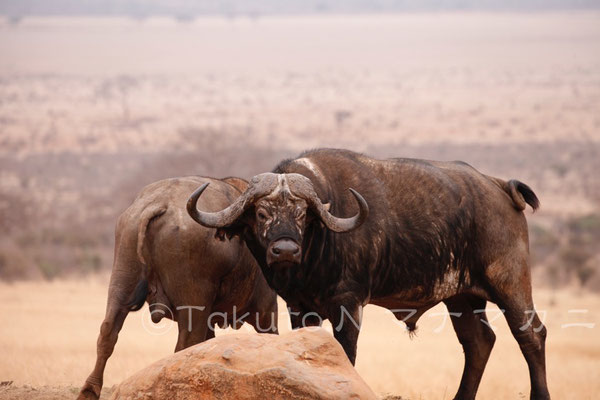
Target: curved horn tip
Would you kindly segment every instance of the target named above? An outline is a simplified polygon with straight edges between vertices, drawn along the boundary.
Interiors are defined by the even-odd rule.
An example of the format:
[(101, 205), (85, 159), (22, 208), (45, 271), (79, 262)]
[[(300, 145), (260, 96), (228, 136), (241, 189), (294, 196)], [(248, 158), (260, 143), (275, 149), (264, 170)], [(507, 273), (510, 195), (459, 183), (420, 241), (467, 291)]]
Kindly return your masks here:
[(203, 184), (197, 189), (196, 190), (193, 195), (197, 193), (202, 193), (210, 184), (210, 182), (207, 182)]
[(363, 208), (366, 213), (370, 212), (369, 211), (369, 207), (367, 202), (361, 194), (357, 191), (352, 188), (349, 188), (349, 190), (353, 195), (359, 203)]
[(367, 203), (360, 193), (350, 187), (349, 189), (358, 204), (359, 210), (355, 216), (348, 218), (339, 218), (330, 214), (330, 212), (325, 210), (321, 203), (321, 208), (320, 215), (323, 222), (327, 227), (329, 229), (335, 232), (342, 233), (351, 231), (361, 226), (367, 218), (369, 212), (369, 208)]
[(187, 205), (187, 211), (190, 217), (203, 226), (210, 228), (221, 228), (230, 225), (244, 212), (247, 207), (246, 200), (248, 200), (248, 194), (245, 192), (226, 208), (220, 211), (214, 212), (206, 212), (197, 209), (197, 203), (200, 196), (204, 190), (208, 187), (209, 183), (205, 183), (195, 191), (189, 199)]
[(187, 205), (188, 212), (190, 212), (196, 208), (196, 204), (200, 196), (208, 186), (211, 182), (207, 182), (202, 185), (197, 189), (193, 192), (188, 200)]
[(195, 197), (199, 197), (208, 186), (209, 186), (210, 182), (208, 182), (203, 184), (194, 191), (190, 197), (190, 199)]

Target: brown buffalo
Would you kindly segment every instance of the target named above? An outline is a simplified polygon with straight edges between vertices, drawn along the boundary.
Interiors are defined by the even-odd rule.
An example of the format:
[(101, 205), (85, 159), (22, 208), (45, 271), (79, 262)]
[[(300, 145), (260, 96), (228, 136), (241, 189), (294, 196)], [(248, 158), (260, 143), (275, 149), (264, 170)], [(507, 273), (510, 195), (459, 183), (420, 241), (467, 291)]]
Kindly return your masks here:
[(178, 323), (179, 333), (175, 352), (214, 337), (213, 325), (239, 327), (244, 320), (262, 332), (277, 332), (277, 311), (276, 294), (270, 289), (254, 259), (243, 242), (239, 240), (225, 242), (215, 239), (215, 231), (198, 225), (186, 214), (185, 207), (189, 193), (201, 184), (210, 183), (212, 189), (207, 192), (201, 203), (204, 209), (217, 210), (229, 206), (246, 189), (247, 183), (239, 178), (216, 179), (196, 177), (162, 180), (144, 188), (134, 202), (117, 220), (114, 264), (110, 281), (106, 316), (101, 326), (97, 344), (97, 358), (95, 366), (80, 392), (78, 399), (97, 399), (101, 391), (105, 366), (115, 346), (119, 332), (128, 313), (140, 309), (147, 300), (149, 304), (153, 321), (158, 322), (164, 317), (172, 319)]
[(494, 332), (488, 327), (485, 311), (486, 301), (492, 301), (500, 306), (529, 366), (532, 398), (548, 399), (545, 368), (545, 329), (534, 311), (528, 257), (528, 229), (523, 211), (527, 203), (535, 209), (540, 205), (537, 197), (528, 186), (516, 180), (506, 181), (482, 174), (463, 162), (440, 162), (410, 159), (379, 160), (345, 150), (322, 149), (304, 153), (299, 158), (283, 161), (272, 172), (253, 177), (246, 191), (230, 206), (218, 212), (198, 211), (196, 201), (207, 187), (202, 185), (190, 198), (187, 211), (201, 225), (219, 228), (219, 235), (242, 236), (257, 260), (268, 282), (291, 307), (293, 325), (319, 324), (324, 317), (332, 322), (334, 334), (354, 364), (362, 309), (367, 303), (389, 308), (413, 330), (420, 315), (440, 302), (444, 302), (453, 316), (452, 323), (465, 354), (465, 367), (456, 399), (473, 399), (495, 340)]

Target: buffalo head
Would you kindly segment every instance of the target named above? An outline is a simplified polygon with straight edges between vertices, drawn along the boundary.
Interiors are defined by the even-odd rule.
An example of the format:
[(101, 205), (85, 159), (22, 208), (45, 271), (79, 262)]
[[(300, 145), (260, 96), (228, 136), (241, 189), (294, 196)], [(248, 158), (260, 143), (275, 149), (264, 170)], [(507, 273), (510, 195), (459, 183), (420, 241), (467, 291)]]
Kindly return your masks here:
[(187, 205), (187, 211), (194, 220), (203, 226), (227, 230), (233, 227), (247, 226), (255, 240), (265, 252), (267, 266), (272, 267), (290, 266), (300, 263), (302, 258), (302, 244), (307, 225), (317, 218), (330, 230), (336, 232), (348, 232), (359, 227), (365, 220), (369, 211), (368, 206), (364, 198), (353, 189), (349, 189), (358, 204), (359, 211), (355, 216), (348, 218), (338, 218), (329, 213), (329, 204), (324, 204), (317, 195), (310, 180), (305, 176), (298, 174), (286, 174), (264, 173), (252, 178), (246, 191), (227, 208), (217, 212), (198, 211), (196, 204), (199, 198), (208, 185), (204, 184), (191, 195)]

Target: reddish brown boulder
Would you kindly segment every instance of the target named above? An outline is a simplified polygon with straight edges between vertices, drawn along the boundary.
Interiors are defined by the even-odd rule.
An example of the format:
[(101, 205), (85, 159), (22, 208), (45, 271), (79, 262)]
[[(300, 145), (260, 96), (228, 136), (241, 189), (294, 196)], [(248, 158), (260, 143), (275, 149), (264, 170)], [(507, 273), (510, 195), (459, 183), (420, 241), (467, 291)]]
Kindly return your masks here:
[(282, 335), (234, 334), (224, 335), (181, 351), (157, 362), (129, 377), (116, 388), (111, 399), (129, 399), (133, 400), (166, 399), (190, 400), (203, 399), (287, 399), (376, 399), (375, 395), (353, 368), (339, 343), (323, 329), (305, 328)]

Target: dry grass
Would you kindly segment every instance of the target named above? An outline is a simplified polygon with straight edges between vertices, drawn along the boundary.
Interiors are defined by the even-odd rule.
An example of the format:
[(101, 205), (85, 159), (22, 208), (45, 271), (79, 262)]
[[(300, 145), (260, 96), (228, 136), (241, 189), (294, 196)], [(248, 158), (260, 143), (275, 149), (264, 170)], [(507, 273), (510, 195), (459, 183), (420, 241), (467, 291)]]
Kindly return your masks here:
[[(0, 352), (3, 356), (0, 362), (0, 381), (13, 380), (15, 385), (52, 386), (79, 386), (91, 371), (95, 357), (95, 341), (103, 314), (106, 297), (106, 279), (95, 279), (81, 281), (59, 281), (48, 283), (0, 284)], [(411, 341), (401, 325), (385, 310), (370, 305), (366, 310), (359, 343), (357, 370), (376, 393), (400, 395), (412, 399), (450, 399), (457, 388), (462, 371), (462, 352), (449, 322), (442, 327), (444, 307), (440, 306), (425, 314), (420, 322), (417, 336)], [(548, 377), (551, 393), (558, 399), (593, 399), (600, 390), (600, 343), (598, 336), (600, 317), (600, 297), (571, 291), (551, 292), (538, 289), (535, 294), (538, 309), (547, 311), (546, 322), (549, 332), (547, 345)], [(153, 335), (143, 327), (144, 311), (129, 315), (106, 371), (106, 386), (114, 385), (137, 370), (171, 353), (175, 345), (176, 326), (169, 322), (163, 326), (170, 329), (165, 334)], [(480, 399), (517, 398), (528, 395), (529, 387), (526, 364), (502, 316), (494, 323), (498, 338), (480, 388)], [(581, 327), (561, 328), (561, 323), (588, 322), (598, 325), (591, 329)], [(568, 314), (570, 309), (589, 309), (587, 316)], [(280, 323), (282, 333), (289, 329), (287, 318), (283, 317)], [(250, 333), (252, 329), (244, 325), (241, 331)], [(495, 307), (490, 307), (489, 316), (493, 317)], [(151, 333), (161, 332), (151, 327)]]

